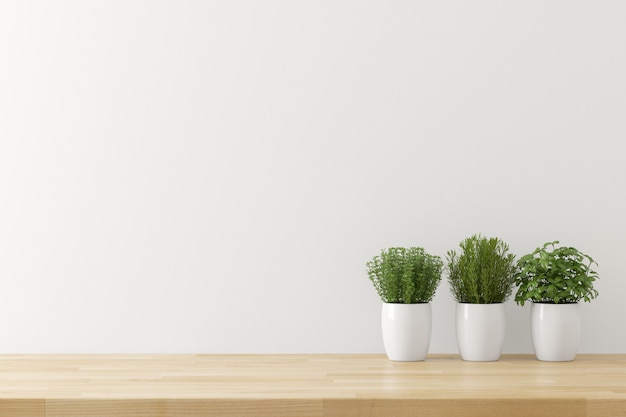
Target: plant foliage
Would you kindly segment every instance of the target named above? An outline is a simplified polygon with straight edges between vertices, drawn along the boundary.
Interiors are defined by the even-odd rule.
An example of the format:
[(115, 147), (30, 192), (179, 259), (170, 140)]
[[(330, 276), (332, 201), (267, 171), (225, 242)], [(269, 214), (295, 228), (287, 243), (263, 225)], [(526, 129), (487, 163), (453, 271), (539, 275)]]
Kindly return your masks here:
[(572, 247), (556, 247), (560, 241), (546, 243), (535, 251), (520, 258), (518, 262), (519, 270), (514, 281), (518, 288), (515, 299), (518, 304), (524, 305), (525, 301), (560, 304), (576, 303), (582, 300), (589, 302), (598, 296), (598, 291), (593, 288), (594, 281), (599, 278), (597, 273), (592, 269), (592, 265), (598, 265), (591, 257)]
[(509, 249), (508, 244), (497, 238), (485, 238), (480, 235), (475, 235), (464, 240), (460, 243), (461, 253), (457, 254), (454, 250), (449, 251), (447, 258), (448, 281), (453, 295), (456, 301), (462, 303), (483, 304), (500, 303), (506, 301), (512, 293), (516, 269), (515, 256), (508, 253)]
[(376, 256), (366, 264), (368, 269), (368, 275), (383, 302), (409, 304), (426, 303), (431, 301), (440, 282), (443, 264), (439, 256), (428, 255), (423, 248), (413, 247), (409, 248), (395, 247), (382, 250), (380, 255)]

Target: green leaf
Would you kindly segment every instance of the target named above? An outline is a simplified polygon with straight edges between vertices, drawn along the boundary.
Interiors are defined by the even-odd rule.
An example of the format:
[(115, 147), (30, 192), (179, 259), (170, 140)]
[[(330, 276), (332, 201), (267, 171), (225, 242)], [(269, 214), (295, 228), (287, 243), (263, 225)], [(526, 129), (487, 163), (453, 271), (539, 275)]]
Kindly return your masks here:
[(593, 282), (599, 278), (597, 272), (591, 269), (591, 265), (597, 265), (593, 259), (572, 247), (557, 247), (558, 241), (546, 243), (531, 253), (523, 256), (518, 263), (520, 267), (515, 276), (515, 283), (518, 288), (515, 299), (520, 305), (523, 301), (530, 300), (537, 301), (568, 302), (589, 301), (597, 296), (598, 292), (593, 287)]

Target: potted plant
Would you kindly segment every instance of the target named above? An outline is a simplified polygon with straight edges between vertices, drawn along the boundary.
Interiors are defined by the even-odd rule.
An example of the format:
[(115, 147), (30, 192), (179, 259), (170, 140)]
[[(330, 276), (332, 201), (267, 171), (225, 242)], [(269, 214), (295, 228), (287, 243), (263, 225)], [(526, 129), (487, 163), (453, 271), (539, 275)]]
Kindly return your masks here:
[(572, 247), (558, 246), (559, 241), (546, 243), (532, 252), (520, 258), (518, 262), (519, 269), (515, 278), (515, 283), (518, 287), (515, 298), (516, 302), (523, 306), (526, 301), (531, 301), (531, 336), (533, 346), (537, 359), (544, 361), (570, 361), (575, 358), (578, 348), (581, 324), (580, 301), (589, 302), (598, 296), (598, 292), (594, 287), (594, 282), (600, 277), (591, 267), (598, 264), (589, 256)]
[(423, 248), (415, 247), (408, 248), (394, 247), (382, 251), (366, 264), (369, 278), (383, 303), (381, 320), (384, 348), (389, 359), (395, 361), (420, 361), (425, 359), (429, 349), (432, 327), (432, 311), (430, 303), (440, 282), (443, 265), (440, 257), (428, 254)]
[(469, 361), (494, 361), (499, 359), (503, 347), (505, 331), (505, 316), (504, 303), (512, 293), (516, 268), (515, 256), (509, 253), (509, 245), (497, 238), (486, 238), (479, 235), (474, 235), (460, 242), (461, 253), (457, 254), (453, 249), (447, 253), (448, 282), (456, 302), (456, 331), (458, 347), (463, 359)]

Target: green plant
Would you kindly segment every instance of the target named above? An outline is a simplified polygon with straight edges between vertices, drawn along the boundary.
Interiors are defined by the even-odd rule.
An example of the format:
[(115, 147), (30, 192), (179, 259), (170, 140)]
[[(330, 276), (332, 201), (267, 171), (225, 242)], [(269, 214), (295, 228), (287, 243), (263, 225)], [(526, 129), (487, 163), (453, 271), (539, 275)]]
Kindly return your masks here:
[(572, 247), (556, 247), (560, 241), (546, 243), (535, 251), (520, 258), (518, 262), (519, 270), (515, 278), (515, 283), (518, 287), (515, 299), (518, 304), (524, 305), (525, 301), (560, 304), (576, 303), (582, 300), (589, 302), (598, 296), (598, 291), (593, 288), (594, 281), (599, 278), (597, 272), (590, 268), (596, 263), (591, 257)]
[(498, 238), (485, 238), (480, 235), (475, 235), (464, 240), (460, 244), (461, 252), (459, 256), (454, 250), (448, 251), (447, 258), (448, 281), (453, 295), (456, 301), (462, 303), (483, 304), (500, 303), (506, 301), (512, 293), (516, 269), (515, 256), (508, 253), (509, 248), (507, 244)]
[(431, 301), (440, 282), (443, 267), (443, 263), (438, 256), (429, 255), (423, 248), (414, 247), (408, 248), (395, 247), (382, 250), (380, 255), (367, 262), (368, 276), (383, 302), (390, 303), (401, 303), (405, 304), (426, 303)]

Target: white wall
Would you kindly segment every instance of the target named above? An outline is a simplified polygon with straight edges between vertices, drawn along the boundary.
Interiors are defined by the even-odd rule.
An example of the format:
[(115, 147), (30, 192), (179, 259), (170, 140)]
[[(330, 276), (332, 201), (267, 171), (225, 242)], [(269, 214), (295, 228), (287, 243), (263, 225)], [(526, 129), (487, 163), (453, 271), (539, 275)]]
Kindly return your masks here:
[[(623, 252), (626, 229), (626, 171), (621, 143), (626, 136), (626, 2), (620, 1), (333, 1), (13, 1), (0, 4), (0, 352), (366, 353), (383, 351), (379, 325), (380, 302), (365, 274), (365, 263), (385, 246), (421, 246), (440, 257), (472, 233), (501, 237), (520, 255), (551, 239), (576, 246), (598, 259), (600, 298), (585, 306), (582, 352), (625, 353)], [(434, 300), (434, 326), (431, 353), (456, 352), (452, 298), (445, 282)], [(527, 310), (509, 301), (506, 352), (531, 352)]]

